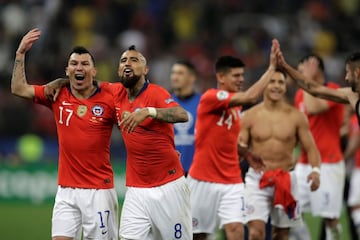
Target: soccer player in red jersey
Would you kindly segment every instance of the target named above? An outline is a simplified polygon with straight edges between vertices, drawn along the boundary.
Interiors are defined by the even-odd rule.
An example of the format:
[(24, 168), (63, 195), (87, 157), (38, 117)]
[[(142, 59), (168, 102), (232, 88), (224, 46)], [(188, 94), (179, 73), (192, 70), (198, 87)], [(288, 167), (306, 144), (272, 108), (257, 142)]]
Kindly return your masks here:
[(190, 200), (190, 194), (179, 157), (174, 144), (174, 122), (184, 122), (188, 120), (188, 116), (185, 110), (173, 100), (169, 92), (160, 86), (150, 83), (146, 76), (149, 70), (146, 59), (133, 45), (121, 54), (118, 70), (120, 81), (127, 90), (115, 95), (116, 108), (119, 124), (127, 151), (126, 170), (126, 183), (127, 189), (121, 215), (119, 235), (121, 239), (192, 239)]
[(66, 74), (70, 80), (70, 85), (61, 89), (56, 101), (47, 100), (44, 91), (44, 86), (29, 85), (25, 76), (25, 54), (40, 37), (41, 33), (40, 29), (32, 29), (22, 39), (17, 50), (11, 84), (11, 90), (14, 95), (29, 99), (33, 99), (35, 103), (44, 105), (52, 110), (57, 126), (59, 149), (58, 174), (58, 189), (55, 200), (52, 219), (52, 240), (63, 240), (80, 239), (83, 233), (84, 239), (118, 239), (118, 202), (116, 193), (114, 189), (114, 179), (112, 167), (110, 161), (110, 139), (113, 126), (117, 121), (112, 92), (102, 89), (93, 80), (96, 74), (93, 57), (84, 47), (75, 47), (69, 56)]
[[(296, 166), (295, 171), (299, 187), (299, 199), (302, 212), (309, 212), (313, 215), (323, 217), (326, 231), (327, 239), (338, 239), (341, 230), (339, 220), (341, 214), (343, 202), (343, 196), (345, 181), (345, 164), (343, 158), (340, 142), (340, 129), (343, 123), (344, 115), (344, 105), (339, 103), (314, 97), (302, 89), (296, 92), (294, 104), (296, 108), (305, 113), (308, 119), (311, 132), (313, 136), (321, 157), (321, 175), (320, 180), (321, 184), (318, 190), (313, 192), (309, 189), (306, 177), (312, 170), (311, 169), (306, 152), (302, 150)], [(310, 54), (303, 57), (298, 66), (299, 71), (311, 79), (322, 85), (332, 89), (339, 89), (338, 84), (329, 81), (325, 83), (325, 70), (323, 60), (318, 56), (314, 54)], [(298, 231), (298, 236), (302, 239), (310, 239), (310, 235), (306, 236), (306, 224), (302, 227), (294, 229), (294, 233)]]
[(226, 238), (230, 240), (235, 239), (243, 239), (244, 232), (243, 228), (245, 209), (244, 186), (239, 165), (239, 161), (237, 141), (240, 130), (241, 104), (255, 102), (263, 91), (276, 67), (274, 51), (278, 43), (274, 41), (271, 52), (269, 67), (260, 79), (246, 91), (241, 91), (241, 87), (244, 81), (244, 64), (240, 59), (230, 56), (223, 56), (218, 59), (215, 66), (217, 82), (217, 89), (209, 89), (202, 96), (199, 103), (195, 128), (195, 152), (193, 162), (189, 170), (188, 181), (190, 186), (194, 239), (207, 239), (207, 236), (213, 234), (219, 226), (225, 230)]

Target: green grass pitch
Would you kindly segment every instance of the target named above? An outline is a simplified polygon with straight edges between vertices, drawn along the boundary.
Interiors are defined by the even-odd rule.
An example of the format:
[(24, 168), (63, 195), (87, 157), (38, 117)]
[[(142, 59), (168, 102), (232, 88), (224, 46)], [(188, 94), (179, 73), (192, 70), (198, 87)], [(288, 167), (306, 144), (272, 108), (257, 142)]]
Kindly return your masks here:
[[(21, 203), (0, 203), (0, 239), (5, 240), (44, 240), (51, 239), (51, 224), (52, 204), (36, 205)], [(320, 228), (320, 218), (310, 218), (309, 215), (305, 215), (304, 219), (310, 227), (312, 238), (314, 240), (318, 239)], [(342, 240), (350, 240), (347, 220), (343, 215), (341, 219), (343, 230)], [(218, 240), (221, 240), (221, 234), (218, 234)]]

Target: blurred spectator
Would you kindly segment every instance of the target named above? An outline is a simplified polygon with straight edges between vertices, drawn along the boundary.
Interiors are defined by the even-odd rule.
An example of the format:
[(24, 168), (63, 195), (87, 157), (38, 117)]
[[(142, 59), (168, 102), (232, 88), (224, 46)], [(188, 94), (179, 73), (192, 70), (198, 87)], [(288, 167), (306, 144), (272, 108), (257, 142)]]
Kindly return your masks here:
[[(359, 2), (355, 0), (319, 1), (313, 0), (302, 1), (298, 0), (290, 1), (277, 0), (271, 1), (251, 0), (201, 0), (197, 1), (183, 0), (154, 0), (148, 1), (114, 0), (110, 1), (96, 0), (87, 1), (83, 0), (66, 1), (54, 0), (17, 0), (13, 1), (0, 1), (0, 79), (0, 131), (2, 138), (11, 135), (15, 138), (30, 130), (41, 135), (53, 134), (52, 127), (47, 125), (46, 114), (33, 114), (30, 108), (24, 108), (25, 104), (20, 104), (9, 92), (9, 80), (12, 74), (13, 54), (20, 38), (28, 28), (39, 27), (43, 32), (42, 43), (34, 46), (32, 54), (36, 55), (33, 61), (34, 68), (27, 76), (31, 83), (36, 83), (42, 79), (53, 79), (64, 75), (63, 62), (70, 47), (79, 42), (93, 52), (97, 61), (99, 79), (116, 79), (115, 72), (119, 53), (132, 42), (153, 61), (148, 78), (156, 79), (159, 84), (169, 89), (168, 73), (174, 59), (185, 58), (196, 64), (198, 71), (197, 89), (201, 92), (215, 86), (213, 68), (214, 60), (220, 55), (234, 55), (242, 58), (249, 69), (247, 79), (255, 79), (265, 68), (269, 46), (265, 46), (274, 37), (278, 38), (282, 44), (282, 49), (290, 55), (289, 63), (293, 63), (305, 52), (314, 52), (322, 56), (327, 67), (330, 79), (339, 79), (343, 74), (335, 67), (348, 52), (360, 48), (360, 28), (357, 23), (359, 16)], [(13, 115), (25, 117), (20, 126), (13, 122)], [(45, 124), (45, 129), (39, 128), (39, 124)]]

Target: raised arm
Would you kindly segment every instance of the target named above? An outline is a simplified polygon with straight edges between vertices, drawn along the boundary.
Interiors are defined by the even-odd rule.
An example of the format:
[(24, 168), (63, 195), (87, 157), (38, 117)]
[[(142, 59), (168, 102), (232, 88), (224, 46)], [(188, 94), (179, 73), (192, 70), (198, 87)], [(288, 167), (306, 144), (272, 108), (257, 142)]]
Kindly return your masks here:
[(291, 78), (295, 80), (299, 87), (300, 87), (309, 93), (314, 96), (341, 103), (349, 103), (348, 94), (352, 90), (349, 88), (332, 89), (318, 83), (307, 77), (291, 66), (286, 62), (282, 53), (279, 48), (276, 54), (278, 66), (284, 69)]
[[(313, 56), (303, 60), (300, 64), (298, 69), (305, 77), (313, 80), (320, 83), (325, 80), (324, 79), (324, 73), (320, 66), (320, 60)], [(319, 114), (328, 110), (330, 107), (327, 100), (312, 96), (312, 95), (306, 92), (304, 94), (304, 105), (307, 113), (310, 114)]]
[(232, 106), (236, 106), (248, 103), (253, 103), (260, 97), (263, 92), (273, 73), (275, 72), (276, 68), (276, 59), (277, 61), (276, 55), (276, 51), (279, 47), (279, 45), (278, 41), (274, 39), (272, 42), (269, 64), (268, 68), (258, 81), (255, 83), (244, 92), (238, 92), (234, 94), (231, 100), (229, 105)]
[(33, 86), (27, 83), (25, 72), (25, 55), (27, 51), (31, 48), (35, 41), (39, 39), (41, 32), (39, 29), (36, 28), (29, 31), (22, 39), (16, 52), (16, 56), (14, 66), (13, 72), (11, 80), (11, 90), (12, 94), (25, 98), (31, 99), (34, 97), (35, 93)]

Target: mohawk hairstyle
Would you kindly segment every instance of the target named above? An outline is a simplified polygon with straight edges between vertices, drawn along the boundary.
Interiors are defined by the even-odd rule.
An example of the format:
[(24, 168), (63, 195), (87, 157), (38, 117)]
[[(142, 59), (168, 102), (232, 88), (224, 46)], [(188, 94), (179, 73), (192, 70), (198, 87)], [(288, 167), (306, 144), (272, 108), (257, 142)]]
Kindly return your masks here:
[(135, 45), (131, 45), (128, 49), (129, 50), (135, 50), (136, 51), (137, 50)]

